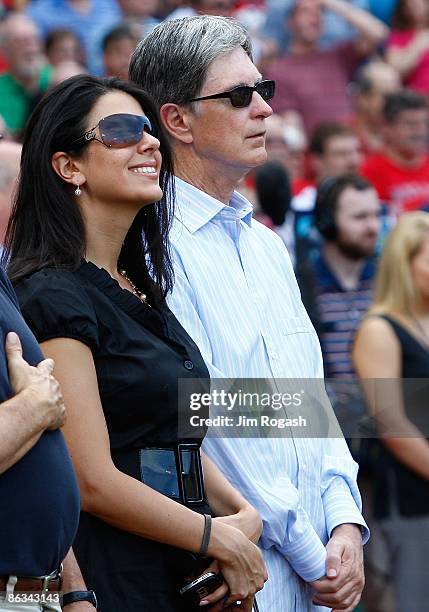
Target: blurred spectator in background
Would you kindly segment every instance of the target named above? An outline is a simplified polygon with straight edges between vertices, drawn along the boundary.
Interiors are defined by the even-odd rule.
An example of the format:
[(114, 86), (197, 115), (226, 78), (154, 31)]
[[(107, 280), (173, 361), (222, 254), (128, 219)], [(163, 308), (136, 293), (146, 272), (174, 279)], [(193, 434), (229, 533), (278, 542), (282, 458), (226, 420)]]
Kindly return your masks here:
[(21, 146), (14, 142), (1, 140), (0, 143), (0, 250), (3, 243), (4, 236), (9, 218), (11, 209), (13, 193), (15, 188), (20, 166)]
[(427, 98), (410, 90), (405, 90), (387, 97), (383, 111), (384, 121), (385, 148), (383, 152), (369, 157), (363, 165), (362, 172), (365, 177), (375, 185), (381, 200), (387, 204), (391, 212), (392, 216), (396, 217), (404, 211), (408, 211), (424, 207), (429, 205), (429, 158), (428, 153), (429, 123), (429, 114)]
[[(262, 33), (267, 39), (275, 41), (276, 47), (280, 53), (285, 52), (290, 44), (290, 34), (289, 29), (284, 27), (284, 21), (289, 19), (289, 15), (297, 0), (267, 0), (266, 5), (267, 18)], [(323, 24), (322, 33), (318, 43), (319, 49), (328, 49), (340, 43), (347, 41), (354, 40), (357, 35), (356, 29), (351, 26), (346, 20), (336, 13), (332, 11), (323, 9)], [(351, 4), (362, 9), (368, 10), (369, 6), (369, 0), (349, 0)]]
[(200, 14), (213, 15), (218, 15), (231, 18), (234, 7), (234, 0), (190, 0), (189, 2), (177, 8), (168, 15), (168, 20), (176, 19), (195, 16)]
[(331, 122), (326, 122), (318, 125), (315, 129), (310, 140), (308, 162), (311, 175), (311, 179), (297, 180), (293, 186), (293, 192), (292, 209), (296, 212), (313, 212), (315, 205), (318, 185), (328, 177), (357, 173), (362, 162), (362, 154), (360, 142), (352, 128), (344, 124)]
[(112, 28), (121, 20), (121, 12), (115, 0), (37, 0), (37, 2), (31, 2), (27, 7), (26, 14), (33, 19), (39, 28), (44, 40), (51, 31), (65, 28), (73, 32), (83, 44), (89, 71), (99, 74), (102, 62), (101, 40), (107, 29)]
[[(122, 22), (128, 24), (132, 32), (136, 39), (136, 44), (148, 34), (161, 20), (158, 18), (159, 4), (158, 0), (117, 0), (122, 13)], [(119, 23), (115, 23), (116, 26), (122, 25)], [(107, 29), (104, 33), (107, 34)], [(113, 29), (111, 25), (110, 30)]]
[(320, 236), (314, 226), (314, 212), (318, 188), (321, 183), (328, 177), (336, 177), (348, 174), (356, 174), (359, 170), (362, 160), (361, 143), (352, 128), (344, 124), (327, 122), (317, 126), (312, 135), (309, 146), (308, 164), (313, 177), (309, 180), (297, 180), (293, 186), (294, 196), (292, 200), (291, 207), (294, 214), (295, 238), (295, 258), (297, 267), (304, 265), (307, 259), (312, 257), (313, 253), (318, 251), (320, 247)]
[(289, 116), (274, 114), (266, 119), (266, 135), (265, 144), (269, 161), (277, 161), (281, 163), (287, 171), (291, 182), (303, 178), (304, 172), (305, 154), (307, 142), (300, 117), (292, 112), (287, 115)]
[(81, 65), (75, 62), (67, 61), (68, 62), (63, 62), (55, 67), (54, 68), (52, 77), (50, 87), (53, 87), (58, 84), (67, 79), (80, 74), (86, 74), (86, 69)]
[(79, 39), (74, 32), (66, 29), (60, 29), (56, 30), (52, 30), (48, 35), (45, 42), (46, 55), (51, 66), (56, 66), (64, 62), (76, 62), (74, 63), (85, 65), (85, 59), (83, 50)]
[(0, 34), (3, 51), (8, 63), (8, 72), (0, 75), (0, 113), (3, 117), (9, 131), (17, 137), (24, 127), (27, 119), (34, 105), (49, 86), (52, 70), (46, 63), (36, 25), (24, 15), (11, 13), (0, 25)]
[(346, 437), (352, 433), (365, 412), (360, 393), (354, 384), (355, 378), (351, 357), (352, 344), (356, 330), (372, 301), (372, 283), (375, 272), (374, 254), (380, 229), (380, 204), (374, 187), (360, 176), (351, 174), (325, 180), (319, 188), (315, 211), (315, 224), (323, 241), (320, 249), (313, 260), (308, 258), (308, 265), (300, 270), (299, 280), (304, 302), (319, 336), (323, 354), (325, 374), (329, 382), (332, 403)]
[(351, 123), (361, 142), (363, 153), (367, 155), (381, 151), (384, 145), (383, 128), (383, 109), (385, 101), (387, 95), (397, 92), (401, 89), (401, 82), (398, 72), (386, 62), (376, 59), (366, 64), (359, 72), (354, 82), (353, 87), (355, 98), (356, 111)]
[(401, 75), (404, 85), (414, 90), (429, 94), (429, 3), (425, 0), (400, 0), (393, 15), (392, 32), (387, 44), (386, 59)]
[(0, 140), (3, 139), (9, 138), (9, 135), (6, 126), (6, 124), (2, 116), (0, 114)]
[(254, 217), (277, 233), (282, 239), (292, 257), (293, 264), (294, 231), (293, 216), (290, 211), (291, 195), (291, 186), (288, 174), (283, 164), (278, 161), (269, 161), (255, 170), (255, 181), (257, 202), (263, 215), (256, 214)]
[[(315, 126), (324, 121), (343, 121), (350, 115), (351, 107), (346, 88), (354, 71), (362, 60), (374, 51), (377, 46), (387, 37), (388, 29), (384, 24), (369, 13), (351, 5), (343, 0), (297, 0), (290, 17), (289, 26), (292, 36), (289, 52), (273, 62), (267, 72), (266, 78), (276, 80), (276, 94), (272, 104), (273, 110), (280, 113), (290, 109), (301, 113), (307, 133), (311, 133)], [(322, 31), (322, 8), (329, 8), (348, 20), (359, 31), (359, 37), (353, 42), (343, 43), (323, 52), (317, 48)]]
[(323, 240), (321, 250), (312, 265), (312, 287), (314, 294), (314, 303), (306, 305), (320, 338), (324, 359), (325, 371), (327, 378), (338, 378), (349, 380), (353, 377), (353, 367), (351, 361), (351, 347), (354, 334), (362, 317), (368, 309), (372, 300), (371, 285), (376, 270), (373, 258), (380, 227), (380, 212), (381, 208), (376, 190), (368, 181), (357, 175), (346, 175), (325, 179), (318, 191), (315, 210), (315, 224)]
[(382, 448), (377, 461), (377, 469), (374, 483), (375, 503), (375, 516), (380, 522), (389, 554), (396, 612), (424, 612), (427, 608), (427, 587), (429, 576), (427, 560), (429, 556), (429, 435), (427, 401), (427, 381), (429, 373), (429, 215), (424, 212), (414, 212), (403, 216), (388, 237), (381, 258), (375, 286), (374, 304), (359, 331), (354, 344), (353, 357), (370, 408), (378, 426)]
[(109, 32), (104, 38), (102, 44), (105, 73), (106, 76), (114, 76), (128, 81), (128, 68), (131, 55), (135, 48), (138, 41), (130, 28), (127, 24), (122, 24)]

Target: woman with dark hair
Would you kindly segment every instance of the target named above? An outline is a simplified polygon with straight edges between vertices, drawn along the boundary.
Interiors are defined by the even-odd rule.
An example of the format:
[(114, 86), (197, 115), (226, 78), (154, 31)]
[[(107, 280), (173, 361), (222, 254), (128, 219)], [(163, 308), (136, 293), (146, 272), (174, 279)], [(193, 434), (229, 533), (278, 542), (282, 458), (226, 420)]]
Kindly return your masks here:
[[(56, 361), (55, 373), (61, 384), (69, 415), (64, 431), (80, 484), (83, 506), (75, 550), (87, 583), (96, 590), (103, 612), (175, 611), (192, 609), (178, 596), (187, 576), (201, 572), (193, 552), (213, 559), (212, 567), (220, 570), (226, 582), (205, 600), (211, 603), (227, 596), (228, 604), (242, 599), (240, 610), (251, 610), (254, 592), (262, 588), (266, 575), (260, 551), (252, 542), (258, 539), (261, 525), (256, 511), (235, 491), (207, 458), (203, 457), (204, 476), (199, 449), (205, 430), (181, 432), (178, 421), (177, 379), (199, 379), (198, 390), (205, 390), (208, 373), (199, 351), (164, 303), (173, 280), (168, 250), (170, 152), (152, 100), (136, 86), (117, 80), (80, 76), (69, 79), (51, 91), (33, 112), (25, 135), (17, 195), (6, 238), (6, 249), (10, 256), (9, 271), (20, 298), (23, 314), (42, 346), (44, 353)], [(211, 509), (219, 518), (210, 519)]]

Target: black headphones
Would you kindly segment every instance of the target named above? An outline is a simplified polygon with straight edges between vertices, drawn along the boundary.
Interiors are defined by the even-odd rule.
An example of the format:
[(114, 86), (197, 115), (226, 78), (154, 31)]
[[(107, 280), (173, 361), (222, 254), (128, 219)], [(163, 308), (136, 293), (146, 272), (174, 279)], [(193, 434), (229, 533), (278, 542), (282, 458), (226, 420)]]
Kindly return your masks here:
[(359, 191), (363, 191), (369, 189), (374, 189), (373, 185), (360, 175), (354, 174), (353, 173), (324, 179), (319, 186), (316, 199), (314, 213), (314, 224), (322, 236), (326, 240), (333, 241), (337, 238), (338, 230), (336, 220), (336, 216), (339, 198), (344, 190), (349, 187)]
[(344, 182), (344, 177), (328, 177), (323, 180), (319, 186), (316, 199), (314, 213), (314, 219), (315, 225), (322, 237), (330, 241), (336, 240), (337, 232), (337, 227), (335, 219), (335, 212), (338, 194), (342, 187)]

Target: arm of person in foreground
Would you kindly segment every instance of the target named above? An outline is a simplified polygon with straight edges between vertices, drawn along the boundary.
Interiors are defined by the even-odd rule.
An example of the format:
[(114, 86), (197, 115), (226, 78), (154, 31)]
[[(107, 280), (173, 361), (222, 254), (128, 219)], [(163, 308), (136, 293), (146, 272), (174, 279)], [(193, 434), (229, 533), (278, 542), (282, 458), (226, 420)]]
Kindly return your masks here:
[(1, 403), (0, 410), (0, 429), (2, 442), (0, 446), (0, 473), (4, 472), (22, 458), (36, 443), (46, 429), (57, 429), (63, 425), (65, 417), (65, 409), (59, 385), (52, 375), (54, 365), (52, 360), (47, 359), (39, 363), (37, 367), (30, 366), (22, 357), (22, 349), (20, 341), (16, 333), (10, 332), (6, 339), (5, 348), (8, 365), (10, 384), (14, 397)]
[[(83, 578), (72, 548), (71, 547), (63, 562), (63, 579), (62, 590), (64, 594), (74, 591), (86, 591), (87, 587)], [(95, 608), (90, 602), (84, 601), (82, 602), (77, 602), (69, 604), (64, 608), (65, 611), (70, 612), (93, 612)]]
[[(204, 528), (204, 518), (199, 514), (161, 494), (117, 469), (111, 458), (108, 432), (99, 395), (95, 366), (90, 348), (79, 341), (67, 338), (58, 338), (42, 343), (43, 352), (55, 360), (55, 373), (61, 384), (68, 411), (68, 418), (64, 431), (80, 486), (83, 510), (118, 528), (140, 536), (195, 553), (199, 552)], [(266, 570), (259, 550), (240, 530), (216, 521), (213, 526), (207, 555), (216, 559), (231, 593), (231, 599), (245, 600), (261, 589), (266, 578)], [(81, 425), (83, 407), (85, 412), (85, 426)]]

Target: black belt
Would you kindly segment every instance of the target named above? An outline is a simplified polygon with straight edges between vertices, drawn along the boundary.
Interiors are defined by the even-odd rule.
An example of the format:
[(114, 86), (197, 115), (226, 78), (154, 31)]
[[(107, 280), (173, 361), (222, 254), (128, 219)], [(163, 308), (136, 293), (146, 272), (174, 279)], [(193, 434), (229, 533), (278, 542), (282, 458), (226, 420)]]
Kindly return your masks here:
[(180, 443), (174, 449), (158, 447), (147, 447), (139, 449), (140, 477), (142, 482), (161, 493), (186, 505), (205, 502), (205, 494), (203, 472), (199, 446), (194, 443)]

